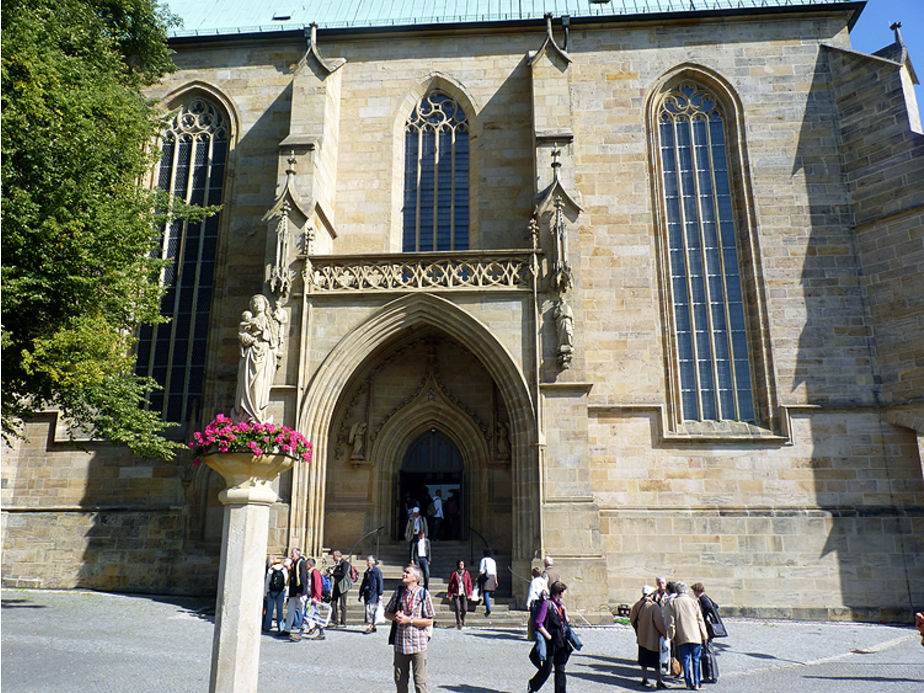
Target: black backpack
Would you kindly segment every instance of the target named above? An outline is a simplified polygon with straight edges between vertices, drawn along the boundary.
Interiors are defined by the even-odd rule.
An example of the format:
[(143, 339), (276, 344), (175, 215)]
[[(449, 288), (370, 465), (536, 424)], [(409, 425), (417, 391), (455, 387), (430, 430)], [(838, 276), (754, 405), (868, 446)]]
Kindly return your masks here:
[(281, 569), (272, 569), (271, 574), (269, 588), (269, 592), (282, 592), (285, 588), (285, 578)]

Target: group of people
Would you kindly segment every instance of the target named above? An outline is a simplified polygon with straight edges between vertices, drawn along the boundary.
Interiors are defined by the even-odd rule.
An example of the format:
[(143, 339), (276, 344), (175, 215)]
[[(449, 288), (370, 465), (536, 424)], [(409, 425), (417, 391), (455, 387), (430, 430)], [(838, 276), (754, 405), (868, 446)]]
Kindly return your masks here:
[(572, 651), (581, 648), (581, 643), (570, 627), (571, 621), (563, 600), (568, 587), (562, 581), (551, 557), (545, 557), (544, 568), (534, 567), (526, 604), (529, 614), (527, 626), (528, 636), (535, 642), (528, 656), (538, 671), (527, 683), (527, 693), (539, 691), (554, 671), (554, 689), (556, 693), (566, 693), (566, 666)]
[(715, 683), (719, 676), (711, 641), (726, 634), (717, 604), (706, 595), (703, 583), (694, 583), (691, 588), (681, 581), (669, 581), (661, 575), (656, 580), (657, 588), (646, 584), (642, 589), (642, 596), (633, 606), (630, 613), (630, 622), (636, 632), (638, 648), (638, 663), (642, 670), (642, 686), (649, 687), (648, 669), (653, 669), (655, 678), (654, 687), (669, 688), (664, 679), (670, 675), (679, 674), (672, 665), (675, 661), (679, 663), (687, 689), (702, 689), (702, 683)]
[(461, 535), (461, 506), (459, 496), (456, 490), (451, 491), (448, 498), (444, 499), (442, 489), (437, 489), (432, 497), (424, 486), (416, 496), (409, 491), (405, 493), (404, 506), (409, 519), (415, 511), (429, 525), (426, 532), (427, 537), (434, 540), (449, 539), (458, 539)]
[[(322, 573), (314, 558), (303, 556), (300, 549), (293, 548), (286, 559), (269, 557), (264, 584), (264, 609), (262, 629), (264, 633), (272, 633), (275, 619), (278, 635), (298, 642), (305, 636), (318, 640), (325, 640), (324, 629), (329, 626), (346, 627), (348, 593), (358, 578), (358, 573), (339, 550), (332, 553), (333, 564)], [(384, 587), (383, 577), (374, 557), (369, 555), (359, 592), (359, 600), (365, 603), (365, 620), (367, 633), (376, 631), (376, 614)]]
[(447, 592), (455, 617), (457, 629), (462, 629), (465, 625), (466, 616), (470, 609), (470, 604), (475, 593), (475, 584), (477, 584), (480, 596), (485, 602), (485, 615), (490, 618), (491, 612), (491, 599), (498, 586), (497, 564), (490, 550), (485, 548), (479, 566), (479, 570), (474, 584), (463, 560), (459, 560), (449, 579)]

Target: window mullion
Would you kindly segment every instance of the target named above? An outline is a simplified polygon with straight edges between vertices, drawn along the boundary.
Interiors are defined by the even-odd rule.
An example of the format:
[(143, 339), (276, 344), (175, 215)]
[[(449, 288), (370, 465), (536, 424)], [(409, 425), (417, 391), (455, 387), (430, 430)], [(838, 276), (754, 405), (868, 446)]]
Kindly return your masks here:
[[(177, 246), (176, 261), (176, 271), (174, 281), (174, 298), (171, 313), (173, 317), (170, 323), (170, 332), (165, 379), (163, 387), (164, 396), (162, 412), (165, 416), (168, 410), (173, 374), (174, 357), (177, 333), (177, 320), (182, 292), (182, 283), (184, 279), (183, 260), (188, 240), (188, 221), (183, 221), (181, 225), (179, 242)], [(184, 192), (183, 201), (189, 205), (194, 176), (194, 168), (197, 145), (197, 140), (195, 136), (190, 136), (190, 143), (186, 176), (186, 188)]]
[(424, 128), (418, 126), (417, 131), (418, 140), (417, 155), (416, 187), (415, 210), (415, 251), (420, 251), (420, 236), (421, 230), (420, 226), (421, 210), (421, 189), (422, 163), (424, 136)]
[(434, 144), (433, 179), (433, 199), (432, 222), (432, 251), (438, 250), (438, 229), (439, 223), (438, 214), (439, 184), (440, 144), (440, 127), (433, 128)]
[[(707, 120), (706, 135), (707, 135), (709, 166), (712, 184), (712, 201), (714, 206), (716, 219), (716, 234), (721, 275), (721, 280), (723, 295), (723, 308), (726, 326), (725, 338), (728, 351), (733, 403), (735, 420), (740, 420), (741, 416), (738, 398), (738, 381), (735, 362), (735, 354), (732, 339), (732, 329), (731, 314), (729, 308), (727, 278), (721, 224), (717, 181), (711, 129), (709, 120)], [(726, 161), (726, 171), (728, 171), (728, 165)]]
[(673, 117), (671, 119), (674, 131), (674, 151), (678, 188), (678, 207), (680, 218), (680, 232), (684, 255), (684, 277), (687, 289), (687, 309), (690, 321), (690, 329), (692, 358), (694, 370), (694, 391), (696, 395), (697, 409), (697, 419), (703, 419), (702, 394), (700, 384), (700, 374), (698, 352), (696, 341), (696, 322), (693, 307), (693, 290), (689, 262), (689, 247), (686, 234), (686, 217), (683, 197), (685, 188), (683, 180), (678, 131), (679, 118)]
[(456, 177), (456, 127), (450, 127), (450, 136), (451, 140), (450, 145), (451, 164), (450, 169), (450, 249), (455, 251), (455, 206), (456, 184), (455, 175)]
[(712, 296), (709, 284), (709, 261), (707, 249), (707, 240), (704, 225), (704, 217), (701, 202), (701, 189), (699, 181), (699, 174), (701, 170), (701, 163), (697, 154), (697, 148), (695, 138), (695, 119), (691, 117), (691, 159), (694, 173), (693, 180), (697, 213), (697, 227), (700, 239), (700, 253), (703, 270), (703, 281), (705, 308), (707, 327), (707, 336), (710, 348), (710, 359), (713, 370), (712, 376), (713, 392), (712, 396), (718, 420), (722, 418), (721, 405), (719, 394), (717, 351), (715, 347), (714, 330), (714, 321), (712, 315)]

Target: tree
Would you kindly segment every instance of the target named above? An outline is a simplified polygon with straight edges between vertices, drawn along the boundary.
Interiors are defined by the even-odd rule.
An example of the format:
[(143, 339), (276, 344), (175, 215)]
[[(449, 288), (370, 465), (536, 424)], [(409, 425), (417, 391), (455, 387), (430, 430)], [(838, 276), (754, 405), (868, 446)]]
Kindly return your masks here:
[(173, 18), (153, 0), (6, 0), (2, 5), (3, 38), (2, 71), (2, 282), (3, 438), (8, 441), (21, 430), (21, 420), (45, 409), (58, 408), (74, 430), (86, 431), (94, 438), (125, 444), (142, 456), (169, 458), (179, 446), (161, 435), (169, 424), (142, 405), (156, 383), (133, 375), (135, 335), (138, 324), (160, 322), (160, 262), (151, 252), (160, 246), (159, 193), (138, 186), (154, 162), (149, 147), (162, 123), (156, 106), (142, 91), (174, 69), (165, 37)]

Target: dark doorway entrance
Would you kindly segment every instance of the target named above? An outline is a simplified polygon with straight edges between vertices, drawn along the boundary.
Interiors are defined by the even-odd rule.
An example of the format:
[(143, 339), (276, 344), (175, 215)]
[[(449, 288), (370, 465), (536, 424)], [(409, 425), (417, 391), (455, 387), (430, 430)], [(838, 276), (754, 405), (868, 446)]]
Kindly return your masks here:
[[(415, 439), (407, 450), (399, 474), (397, 489), (398, 511), (396, 515), (395, 538), (403, 540), (410, 507), (419, 506), (421, 514), (425, 515), (437, 491), (441, 492), (444, 518), (438, 529), (438, 536), (431, 531), (431, 539), (463, 539), (467, 537), (467, 527), (464, 498), (464, 471), (462, 457), (457, 447), (449, 437), (434, 428)], [(433, 524), (431, 517), (427, 517), (428, 523)]]

